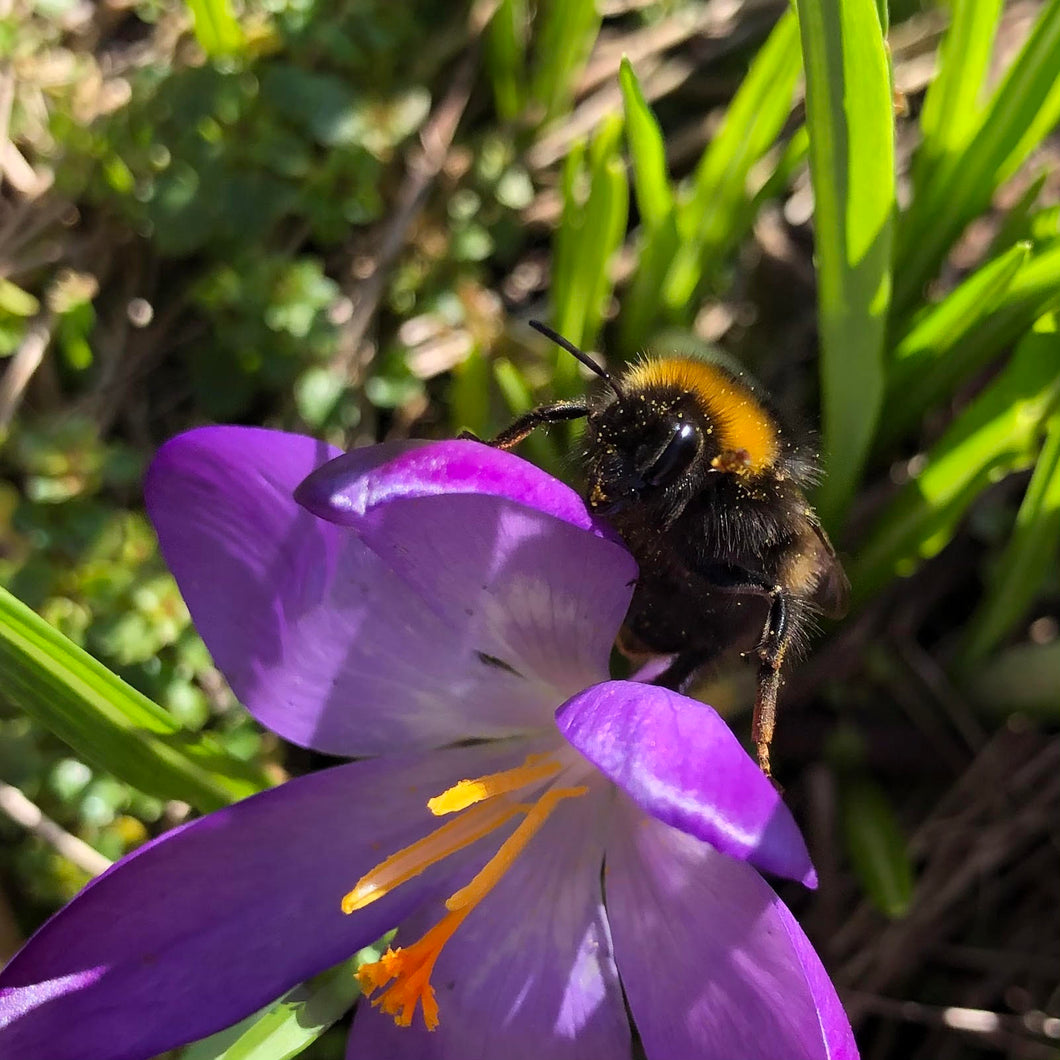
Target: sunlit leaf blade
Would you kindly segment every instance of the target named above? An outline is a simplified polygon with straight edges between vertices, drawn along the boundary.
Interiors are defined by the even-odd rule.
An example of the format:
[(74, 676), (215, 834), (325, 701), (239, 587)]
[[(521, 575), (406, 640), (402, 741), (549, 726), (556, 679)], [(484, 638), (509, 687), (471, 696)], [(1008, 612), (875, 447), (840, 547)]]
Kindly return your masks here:
[(773, 145), (789, 116), (800, 63), (797, 20), (789, 10), (780, 19), (749, 68), (748, 73), (732, 101), (718, 133), (701, 157), (694, 177), (691, 196), (677, 206), (678, 249), (661, 293), (670, 319), (682, 320), (704, 275), (715, 269), (741, 233), (748, 198), (747, 181), (751, 167)]
[(940, 159), (965, 147), (976, 127), (981, 113), (979, 101), (990, 60), (993, 41), (1002, 7), (1002, 0), (953, 0), (950, 11), (950, 24), (939, 48), (937, 74), (927, 89), (920, 117), (921, 141), (914, 164), (914, 179), (918, 186), (926, 181)]
[(639, 234), (637, 268), (632, 281), (624, 293), (619, 321), (619, 350), (627, 358), (644, 349), (660, 316), (660, 290), (674, 258), (679, 242), (674, 214), (670, 214), (655, 230), (642, 229)]
[(25, 317), (31, 317), (40, 311), (40, 305), (38, 299), (31, 294), (5, 278), (0, 277), (0, 310), (14, 316)]
[(451, 433), (455, 435), (462, 430), (469, 430), (480, 437), (484, 437), (489, 427), (488, 418), (490, 386), (489, 362), (480, 350), (474, 350), (461, 364), (455, 367), (448, 394)]
[(658, 122), (646, 101), (629, 60), (623, 56), (619, 74), (624, 107), (626, 133), (632, 166), (635, 197), (642, 224), (649, 229), (657, 228), (673, 213), (674, 199), (667, 169), (664, 138)]
[(969, 506), (989, 484), (1033, 462), (1045, 418), (1060, 399), (1060, 339), (1051, 320), (1046, 320), (1020, 343), (1011, 360), (998, 377), (961, 413), (929, 453), (923, 470), (900, 491), (873, 529), (850, 569), (855, 604), (865, 601), (895, 577), (912, 574), (922, 560), (936, 554), (948, 542)]
[[(939, 366), (943, 373), (958, 369), (943, 384), (952, 388), (971, 377), (1027, 332), (1038, 318), (1060, 304), (1060, 241), (1056, 241), (1030, 257), (1018, 271), (992, 312), (980, 319), (977, 327), (967, 332), (954, 359)], [(920, 380), (915, 380), (909, 395), (911, 409), (916, 401), (920, 403), (934, 401), (939, 393), (930, 371)]]
[(1044, 443), (1018, 514), (1013, 532), (990, 578), (986, 595), (967, 627), (963, 661), (971, 663), (986, 656), (1023, 618), (1047, 577), (1056, 570), (1060, 546), (1060, 414), (1054, 414), (1049, 422)]
[(182, 800), (203, 811), (215, 809), (262, 789), (268, 782), (252, 768), (228, 755), (208, 737), (184, 732), (172, 716), (131, 687), (4, 589), (0, 587), (0, 673), (4, 674), (0, 694), (63, 740), (83, 758), (145, 792), (161, 798)]
[(501, 118), (509, 122), (521, 113), (525, 100), (527, 13), (525, 0), (500, 0), (485, 33), (486, 62), (490, 74), (496, 107)]
[(821, 0), (798, 0), (798, 9), (806, 77), (806, 110), (815, 205), (815, 245), (821, 354), (822, 424), (827, 475), (817, 498), (823, 519), (832, 526), (840, 520), (858, 482), (873, 437), (883, 398), (884, 380), (883, 350), (891, 281), (890, 263), (895, 182), (893, 108), (888, 61), (875, 4), (870, 0), (844, 0), (839, 5)]
[[(493, 363), (494, 380), (513, 418), (521, 415), (535, 406), (532, 390), (515, 365), (506, 358), (498, 358)], [(521, 445), (527, 457), (538, 466), (557, 474), (561, 473), (561, 462), (558, 449), (545, 431), (539, 430), (531, 433)]]
[[(628, 217), (628, 185), (624, 166), (618, 153), (623, 121), (616, 115), (602, 124), (589, 150), (588, 194), (583, 200), (579, 193), (579, 174), (564, 173), (565, 204), (560, 229), (557, 233), (556, 255), (560, 269), (553, 287), (554, 327), (576, 345), (589, 347), (595, 339), (613, 283), (610, 270), (611, 260), (622, 242)], [(558, 397), (570, 396), (581, 389), (577, 362), (566, 354), (557, 357), (555, 391)]]
[(888, 375), (887, 411), (881, 422), (878, 442), (883, 449), (917, 423), (926, 409), (953, 392), (958, 383), (970, 374), (964, 342), (1001, 303), (1030, 253), (1030, 244), (1024, 241), (976, 271), (942, 301), (922, 311), (895, 345)]
[(600, 26), (601, 18), (596, 9), (596, 0), (544, 0), (538, 7), (535, 27), (537, 39), (534, 48), (537, 61), (532, 83), (532, 97), (544, 108), (546, 120), (556, 117), (564, 110), (573, 94), (574, 82), (590, 52)]
[(852, 866), (862, 887), (874, 905), (888, 917), (897, 918), (907, 914), (912, 899), (913, 887), (913, 871), (907, 843), (888, 798), (876, 783), (863, 778), (852, 779), (843, 782), (840, 787), (840, 816), (845, 847)]
[(612, 262), (622, 243), (628, 218), (629, 196), (628, 181), (625, 168), (620, 158), (612, 156), (601, 163), (594, 177), (593, 193), (588, 204), (585, 229), (585, 253), (580, 264), (581, 275), (576, 277), (576, 288), (587, 291), (581, 345), (592, 347), (598, 336), (613, 287)]
[(925, 284), (934, 276), (952, 245), (972, 218), (986, 208), (996, 188), (1019, 165), (1060, 117), (1060, 0), (1048, 0), (1030, 36), (988, 104), (964, 149), (941, 158), (928, 179), (920, 186), (900, 224), (895, 269), (895, 312), (904, 314), (919, 299)]
[(1028, 186), (1017, 201), (1009, 210), (991, 245), (987, 256), (992, 258), (1007, 250), (1018, 242), (1032, 238), (1032, 228), (1035, 216), (1038, 212), (1037, 201), (1050, 174), (1048, 169), (1043, 169)]
[[(325, 972), (292, 990), (270, 1007), (235, 1026), (191, 1045), (181, 1053), (180, 1060), (289, 1060), (303, 1052), (349, 1010), (360, 994), (355, 972), (362, 960), (362, 953)], [(378, 958), (378, 950), (361, 951), (369, 961)]]
[(192, 15), (196, 39), (207, 55), (213, 57), (237, 54), (244, 47), (245, 37), (239, 22), (233, 13), (228, 0), (186, 0), (186, 4)]
[[(806, 128), (803, 124), (797, 128), (780, 152), (775, 165), (754, 195), (749, 206), (750, 219), (753, 221), (763, 203), (779, 196), (790, 183), (796, 173), (806, 162), (809, 152), (809, 136)], [(750, 226), (749, 222), (745, 227), (745, 232)]]

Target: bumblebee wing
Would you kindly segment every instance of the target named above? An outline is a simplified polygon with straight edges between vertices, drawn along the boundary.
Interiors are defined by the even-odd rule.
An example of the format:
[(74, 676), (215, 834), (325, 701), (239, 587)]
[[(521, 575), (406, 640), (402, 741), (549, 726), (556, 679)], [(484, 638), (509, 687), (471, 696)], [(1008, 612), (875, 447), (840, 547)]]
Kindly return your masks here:
[(813, 533), (814, 564), (817, 575), (816, 584), (811, 598), (815, 607), (828, 618), (837, 619), (845, 616), (849, 603), (850, 583), (835, 552), (834, 548), (825, 530), (816, 520), (811, 520), (811, 526)]

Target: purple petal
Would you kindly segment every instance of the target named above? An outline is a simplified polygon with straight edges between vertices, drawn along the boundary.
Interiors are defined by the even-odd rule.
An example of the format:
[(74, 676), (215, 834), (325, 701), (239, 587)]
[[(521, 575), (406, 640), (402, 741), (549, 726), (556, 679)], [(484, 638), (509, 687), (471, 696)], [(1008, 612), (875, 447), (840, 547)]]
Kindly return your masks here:
[(627, 803), (625, 813), (616, 814), (616, 827), (607, 848), (607, 906), (622, 983), (649, 1060), (778, 1060), (857, 1060), (857, 1050), (847, 1017), (816, 953), (790, 913), (754, 869), (644, 815)]
[(773, 785), (761, 772), (714, 709), (661, 687), (628, 681), (605, 683), (585, 690), (564, 704), (557, 713), (558, 727), (574, 747), (652, 816), (711, 844), (724, 854), (748, 861), (764, 871), (800, 880), (809, 887), (816, 887), (816, 878), (802, 834)]
[[(297, 492), (298, 501), (319, 517), (345, 526), (360, 527), (365, 516), (391, 500), (469, 494), (507, 498), (608, 539), (618, 540), (613, 530), (593, 516), (575, 491), (540, 469), (511, 453), (473, 441), (454, 440), (437, 442), (394, 443), (349, 451), (313, 473)], [(385, 463), (375, 455), (378, 450), (387, 450)]]
[[(617, 1060), (630, 1054), (629, 1028), (611, 954), (610, 936), (603, 910), (600, 878), (603, 854), (599, 821), (608, 811), (607, 790), (563, 802), (497, 886), (471, 914), (443, 949), (432, 978), (438, 998), (440, 1026), (428, 1033), (418, 1014), (411, 1028), (396, 1028), (392, 1018), (362, 1002), (356, 1013), (348, 1051), (349, 1060), (465, 1060), (482, 1057), (510, 1060)], [(419, 915), (414, 923), (402, 924), (395, 943), (413, 941), (435, 920)]]
[(133, 853), (96, 880), (39, 930), (0, 975), (0, 1056), (5, 1060), (139, 1060), (216, 1031), (241, 1019), (297, 983), (347, 957), (382, 934), (420, 904), (446, 894), (481, 864), (489, 839), (471, 847), (357, 913), (344, 917), (339, 902), (357, 879), (386, 856), (438, 827), (424, 803), (457, 780), (521, 762), (527, 747), (507, 744), (432, 752), (408, 758), (346, 764), (296, 780), (176, 829)]
[[(297, 484), (326, 455), (308, 438), (242, 428), (208, 428), (177, 437), (163, 448), (150, 471), (146, 500), (164, 552), (202, 637), (238, 696), (264, 724), (295, 743), (338, 754), (360, 755), (443, 745), (470, 737), (497, 738), (548, 725), (556, 703), (605, 675), (611, 640), (627, 606), (635, 566), (620, 546), (501, 496), (430, 494), (375, 504), (357, 532), (316, 518), (291, 500)], [(386, 462), (432, 450), (388, 445), (357, 452), (381, 492), (386, 485)]]

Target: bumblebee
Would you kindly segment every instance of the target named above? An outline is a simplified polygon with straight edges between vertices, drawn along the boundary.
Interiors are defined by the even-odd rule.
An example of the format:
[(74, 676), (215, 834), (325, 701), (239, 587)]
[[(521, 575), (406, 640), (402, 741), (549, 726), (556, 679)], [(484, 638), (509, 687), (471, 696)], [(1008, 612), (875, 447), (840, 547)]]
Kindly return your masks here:
[(774, 412), (744, 378), (711, 361), (676, 356), (642, 360), (616, 378), (556, 332), (535, 320), (530, 325), (572, 354), (607, 386), (597, 398), (551, 404), (527, 412), (488, 444), (510, 450), (540, 425), (585, 418), (584, 459), (587, 504), (613, 526), (639, 564), (639, 575), (617, 646), (630, 658), (671, 656), (655, 683), (683, 690), (706, 664), (733, 650), (756, 659), (758, 667), (752, 734), (760, 767), (771, 776), (769, 755), (784, 664), (801, 651), (817, 616), (842, 617), (850, 587), (827, 535), (804, 493), (819, 474), (813, 456), (784, 439)]

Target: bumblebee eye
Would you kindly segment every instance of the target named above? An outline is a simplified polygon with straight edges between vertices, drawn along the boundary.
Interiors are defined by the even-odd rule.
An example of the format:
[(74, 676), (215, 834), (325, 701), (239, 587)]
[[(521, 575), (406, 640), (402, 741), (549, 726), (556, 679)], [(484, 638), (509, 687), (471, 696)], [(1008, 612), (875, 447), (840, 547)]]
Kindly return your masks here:
[(673, 434), (663, 447), (643, 469), (642, 474), (646, 483), (653, 486), (668, 486), (678, 479), (694, 461), (700, 449), (700, 432), (693, 423), (686, 421), (677, 421), (674, 425)]

